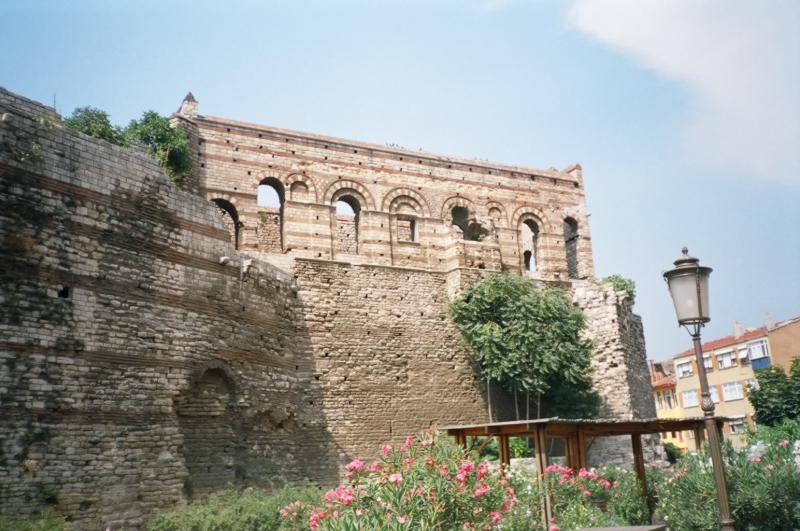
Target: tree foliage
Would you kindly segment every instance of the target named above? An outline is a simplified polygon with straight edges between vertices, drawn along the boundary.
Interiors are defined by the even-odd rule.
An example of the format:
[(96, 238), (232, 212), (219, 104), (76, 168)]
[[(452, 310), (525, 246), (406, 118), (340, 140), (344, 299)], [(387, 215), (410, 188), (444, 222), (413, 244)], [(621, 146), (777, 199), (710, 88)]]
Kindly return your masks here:
[(148, 147), (148, 153), (155, 158), (176, 185), (181, 183), (186, 172), (191, 168), (192, 162), (186, 134), (180, 129), (172, 127), (168, 118), (161, 116), (153, 110), (144, 112), (140, 120), (132, 120), (126, 129), (127, 137), (142, 143)]
[(591, 356), (591, 342), (580, 338), (585, 326), (585, 319), (580, 309), (574, 307), (564, 291), (557, 288), (540, 288), (529, 278), (511, 274), (489, 275), (468, 286), (461, 297), (451, 302), (449, 309), (450, 316), (466, 340), (476, 351), (483, 377), (511, 392), (529, 393), (546, 404), (550, 412), (568, 416), (595, 416), (600, 399), (592, 389), (589, 377)]
[(748, 386), (748, 397), (755, 411), (755, 420), (759, 425), (772, 426), (777, 426), (787, 419), (800, 419), (800, 357), (795, 357), (792, 362), (788, 376), (783, 367), (774, 365), (755, 371), (758, 386)]
[(613, 285), (616, 291), (624, 291), (632, 302), (635, 298), (636, 290), (635, 282), (631, 279), (623, 277), (620, 275), (616, 274), (604, 278), (600, 280), (601, 284), (609, 283)]
[(108, 113), (96, 108), (86, 106), (76, 108), (70, 117), (62, 121), (63, 125), (73, 130), (111, 143), (120, 146), (128, 146), (129, 142), (122, 128), (111, 124)]

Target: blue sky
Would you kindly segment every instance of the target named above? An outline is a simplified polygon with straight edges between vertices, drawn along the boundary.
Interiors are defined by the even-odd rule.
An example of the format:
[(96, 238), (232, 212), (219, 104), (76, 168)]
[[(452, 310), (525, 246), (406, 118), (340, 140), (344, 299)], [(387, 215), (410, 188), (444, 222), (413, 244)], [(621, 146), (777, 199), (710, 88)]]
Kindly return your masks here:
[(108, 111), (115, 122), (123, 125), (149, 108), (170, 115), (189, 90), (199, 99), (201, 113), (292, 129), (539, 168), (563, 168), (578, 161), (584, 168), (597, 275), (621, 274), (637, 281), (637, 312), (643, 316), (649, 358), (661, 360), (690, 347), (689, 337), (677, 327), (662, 275), (685, 245), (712, 268), (712, 320), (703, 337), (710, 339), (730, 333), (736, 320), (748, 328), (762, 325), (766, 311), (779, 320), (800, 314), (800, 35), (800, 4), (792, 0), (763, 2), (732, 0), (546, 0), (306, 1), (209, 1), (5, 0), (1, 3), (0, 86), (46, 103), (56, 102), (65, 116), (76, 106), (91, 105)]

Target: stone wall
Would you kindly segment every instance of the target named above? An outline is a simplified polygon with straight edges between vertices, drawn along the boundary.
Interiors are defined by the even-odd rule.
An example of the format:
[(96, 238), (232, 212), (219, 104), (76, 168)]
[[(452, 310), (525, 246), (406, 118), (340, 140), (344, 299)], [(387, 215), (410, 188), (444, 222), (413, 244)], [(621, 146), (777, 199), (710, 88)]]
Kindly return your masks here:
[(71, 519), (76, 529), (142, 530), (142, 520), (156, 510), (184, 503), (194, 493), (222, 488), (230, 481), (252, 485), (276, 475), (329, 483), (336, 480), (339, 451), (333, 443), (323, 413), (324, 398), (312, 375), (316, 373), (292, 276), (271, 265), (252, 260), (234, 250), (217, 208), (204, 199), (177, 191), (150, 158), (61, 128), (48, 108), (0, 90), (0, 300), (0, 511), (5, 515), (36, 513), (49, 504)]

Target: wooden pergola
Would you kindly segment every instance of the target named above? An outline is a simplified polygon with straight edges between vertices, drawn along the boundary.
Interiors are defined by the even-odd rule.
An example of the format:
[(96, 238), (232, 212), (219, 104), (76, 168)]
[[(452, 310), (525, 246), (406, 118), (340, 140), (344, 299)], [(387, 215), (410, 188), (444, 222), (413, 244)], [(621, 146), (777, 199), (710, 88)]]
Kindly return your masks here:
[[(641, 436), (647, 434), (655, 434), (673, 431), (693, 431), (698, 449), (705, 438), (705, 421), (703, 417), (694, 417), (679, 419), (641, 419), (633, 420), (611, 419), (567, 419), (555, 418), (454, 426), (445, 426), (437, 428), (456, 438), (457, 443), (465, 446), (468, 436), (490, 436), (498, 438), (499, 457), (502, 464), (510, 466), (509, 437), (516, 437), (533, 439), (535, 460), (538, 476), (541, 479), (547, 466), (546, 444), (549, 439), (563, 439), (565, 443), (566, 457), (566, 465), (574, 470), (576, 475), (581, 468), (587, 468), (587, 440), (602, 437), (630, 435), (634, 462), (634, 468), (652, 513), (652, 506), (647, 495), (647, 485)], [(542, 517), (546, 525), (552, 515), (548, 496), (545, 501)], [(716, 417), (717, 426), (721, 433), (723, 423), (728, 418)]]

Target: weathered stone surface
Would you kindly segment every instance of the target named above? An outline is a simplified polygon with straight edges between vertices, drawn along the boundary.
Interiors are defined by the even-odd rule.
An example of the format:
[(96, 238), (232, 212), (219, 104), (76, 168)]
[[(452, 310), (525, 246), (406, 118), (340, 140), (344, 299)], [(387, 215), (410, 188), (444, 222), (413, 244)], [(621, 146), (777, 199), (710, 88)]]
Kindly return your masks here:
[[(340, 479), (344, 462), (431, 425), (488, 421), (486, 395), (470, 351), (446, 316), (445, 301), (483, 273), (525, 270), (524, 251), (535, 252), (535, 276), (571, 290), (576, 304), (585, 310), (596, 347), (595, 376), (607, 416), (654, 416), (640, 321), (619, 292), (595, 284), (580, 168), (535, 170), (436, 156), (201, 117), (194, 97), (185, 100), (176, 122), (190, 134), (196, 163), (185, 192), (177, 191), (152, 160), (136, 150), (125, 150), (62, 128), (53, 110), (0, 89), (0, 125), (0, 359), (0, 507), (4, 514), (36, 512), (49, 502), (83, 528), (142, 529), (142, 521), (157, 510), (186, 502), (191, 496), (223, 487), (226, 483), (255, 484), (275, 475), (333, 483)], [(258, 207), (255, 194), (260, 183), (278, 187), (281, 209)], [(510, 420), (514, 410), (508, 396), (492, 389), (493, 418)], [(341, 199), (355, 205), (356, 217), (337, 216), (334, 205)], [(41, 161), (27, 157), (35, 144), (41, 147)], [(610, 459), (626, 451), (610, 446)]]

